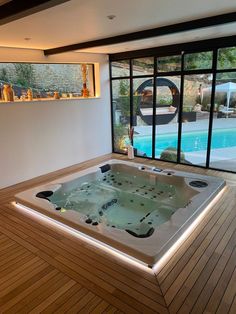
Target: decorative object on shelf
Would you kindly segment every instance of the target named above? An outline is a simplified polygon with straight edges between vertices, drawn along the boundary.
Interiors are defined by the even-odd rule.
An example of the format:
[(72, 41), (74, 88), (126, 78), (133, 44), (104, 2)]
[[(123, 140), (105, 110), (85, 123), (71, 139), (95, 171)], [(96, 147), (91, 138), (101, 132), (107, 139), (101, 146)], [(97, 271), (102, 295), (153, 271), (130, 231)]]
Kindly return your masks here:
[(11, 86), (12, 85), (6, 84), (4, 84), (3, 87), (3, 100), (7, 102), (10, 101), (14, 101), (14, 92)]
[(127, 147), (127, 148), (128, 159), (134, 159), (134, 149), (132, 143), (133, 143), (133, 139), (134, 129), (133, 127), (129, 127), (128, 130), (129, 143)]
[(68, 98), (68, 94), (66, 93), (62, 93), (61, 97), (64, 98)]
[(86, 64), (82, 64), (81, 67), (82, 77), (83, 87), (81, 91), (82, 98), (83, 97), (89, 97), (89, 91), (87, 87), (87, 66)]
[(28, 101), (32, 101), (33, 99), (33, 93), (31, 89), (29, 88), (27, 91), (27, 99)]
[(128, 145), (127, 150), (128, 155), (128, 159), (134, 159), (134, 149), (132, 145)]
[(60, 95), (59, 92), (55, 91), (54, 94), (54, 99), (60, 99)]

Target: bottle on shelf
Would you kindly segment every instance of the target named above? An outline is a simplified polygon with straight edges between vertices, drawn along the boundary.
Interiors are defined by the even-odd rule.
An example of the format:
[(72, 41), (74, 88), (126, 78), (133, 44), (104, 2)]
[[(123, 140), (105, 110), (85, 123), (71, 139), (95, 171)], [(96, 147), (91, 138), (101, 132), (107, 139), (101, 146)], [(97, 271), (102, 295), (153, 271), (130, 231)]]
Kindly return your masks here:
[(4, 84), (3, 86), (3, 90), (2, 92), (3, 96), (3, 100), (7, 102), (14, 101), (14, 92), (12, 86), (9, 84)]

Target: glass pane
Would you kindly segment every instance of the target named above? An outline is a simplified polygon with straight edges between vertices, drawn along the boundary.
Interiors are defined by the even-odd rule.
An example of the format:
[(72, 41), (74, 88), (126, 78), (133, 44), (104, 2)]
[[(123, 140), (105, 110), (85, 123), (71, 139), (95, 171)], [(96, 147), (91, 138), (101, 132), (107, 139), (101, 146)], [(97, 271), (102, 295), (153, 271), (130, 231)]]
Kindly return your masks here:
[(112, 80), (112, 93), (113, 97), (112, 101), (113, 105), (113, 121), (114, 143), (114, 148), (116, 152), (126, 152), (126, 148), (128, 137), (128, 128), (130, 124), (130, 95), (129, 97), (130, 85), (129, 80), (124, 79), (122, 80)]
[(0, 98), (4, 101), (20, 101), (38, 99), (53, 99), (95, 96), (94, 83), (94, 66), (91, 64), (44, 64), (22, 63), (0, 63)]
[(208, 139), (209, 116), (210, 114), (211, 94), (212, 76), (207, 74), (203, 74), (199, 75), (186, 75), (184, 78), (184, 98), (183, 102), (182, 125), (182, 130), (181, 149), (183, 158), (182, 162), (185, 163), (205, 166), (206, 162), (206, 155)]
[(218, 54), (217, 67), (219, 69), (229, 69), (233, 68), (236, 69), (236, 47), (232, 47), (228, 48), (222, 48), (218, 50)]
[(134, 119), (133, 123), (134, 127), (134, 141), (133, 139), (134, 147), (137, 149), (136, 154), (139, 156), (145, 156), (152, 157), (152, 131), (153, 109), (153, 78), (144, 78), (142, 79), (134, 79), (133, 82), (134, 91), (133, 98), (133, 115)]
[[(230, 73), (230, 78), (226, 78), (229, 73), (222, 73), (217, 75), (216, 83), (215, 96), (215, 104), (216, 111), (214, 114), (212, 136), (211, 148), (210, 163), (210, 167), (215, 168), (222, 170), (236, 171), (236, 82), (236, 72), (232, 72), (234, 73)], [(231, 79), (234, 75), (234, 80)]]
[(181, 80), (179, 76), (173, 76), (169, 77), (164, 77), (158, 78), (156, 83), (157, 87), (156, 94), (156, 129), (155, 158), (157, 158), (168, 161), (177, 161), (177, 155), (178, 133), (178, 115), (180, 100), (180, 84)]
[(157, 71), (160, 72), (167, 72), (180, 71), (181, 69), (181, 56), (179, 55), (175, 55), (177, 56), (158, 57), (157, 60)]
[(112, 75), (112, 77), (119, 77), (130, 76), (130, 61), (128, 60), (123, 60), (121, 61), (116, 61), (111, 63)]
[(209, 52), (205, 52), (193, 53), (184, 55), (184, 69), (186, 70), (205, 69), (211, 69), (212, 67), (212, 55), (213, 55), (212, 51), (207, 51)]
[(142, 75), (152, 75), (154, 71), (154, 59), (153, 57), (151, 58), (144, 58), (134, 59), (133, 62), (133, 76)]

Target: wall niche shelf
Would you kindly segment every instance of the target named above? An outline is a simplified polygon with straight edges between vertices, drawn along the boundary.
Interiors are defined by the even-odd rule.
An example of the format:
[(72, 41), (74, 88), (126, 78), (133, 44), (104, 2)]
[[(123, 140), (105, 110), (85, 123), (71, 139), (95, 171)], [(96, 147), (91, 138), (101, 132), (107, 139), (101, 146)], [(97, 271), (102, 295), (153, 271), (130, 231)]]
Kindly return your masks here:
[(82, 101), (94, 99), (100, 99), (100, 97), (94, 96), (92, 97), (82, 97), (64, 98), (57, 99), (51, 98), (44, 98), (29, 100), (24, 100), (6, 101), (0, 100), (0, 105), (3, 104), (10, 104), (8, 105), (17, 104), (23, 104), (28, 103), (28, 104), (32, 103), (36, 103), (38, 102), (40, 103), (49, 101), (52, 102), (58, 101), (61, 102), (68, 101), (68, 102), (76, 100), (82, 100)]
[(0, 63), (0, 103), (14, 103), (51, 101), (78, 100), (91, 99), (98, 98), (95, 88), (95, 77), (94, 64), (88, 63), (24, 63)]

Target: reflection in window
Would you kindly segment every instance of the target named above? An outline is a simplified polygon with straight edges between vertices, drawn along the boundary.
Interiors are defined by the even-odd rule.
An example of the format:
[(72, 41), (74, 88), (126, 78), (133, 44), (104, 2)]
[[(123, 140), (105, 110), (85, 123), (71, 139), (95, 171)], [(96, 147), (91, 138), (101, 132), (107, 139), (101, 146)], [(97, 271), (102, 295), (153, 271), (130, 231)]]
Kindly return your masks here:
[(114, 144), (114, 148), (116, 152), (125, 152), (126, 148), (128, 133), (128, 128), (130, 124), (130, 98), (129, 94), (130, 88), (129, 80), (123, 79), (119, 79), (121, 80), (116, 80), (112, 81), (112, 90), (113, 118), (113, 122)]
[(160, 72), (167, 72), (180, 71), (181, 69), (181, 56), (179, 55), (175, 55), (177, 56), (159, 57), (157, 59), (157, 71)]
[(44, 64), (22, 63), (0, 63), (0, 83), (1, 99), (4, 101), (11, 101), (41, 99), (52, 99), (95, 96), (94, 77), (94, 64)]
[(236, 172), (236, 103), (236, 72), (226, 73), (221, 73), (217, 75), (216, 85), (215, 92), (215, 112), (213, 121), (212, 140), (211, 144), (210, 161), (210, 167), (232, 171)]
[(236, 47), (232, 47), (228, 48), (220, 48), (218, 51), (217, 69), (236, 69)]
[(154, 72), (154, 59), (153, 57), (151, 58), (144, 58), (134, 59), (133, 62), (133, 76), (142, 75), (152, 75)]
[(133, 85), (134, 89), (133, 98), (133, 110), (134, 142), (134, 146), (137, 150), (136, 154), (139, 156), (145, 156), (152, 157), (152, 131), (153, 109), (153, 78), (138, 78), (133, 80)]
[(156, 124), (155, 128), (156, 133), (155, 142), (155, 157), (164, 160), (177, 162), (178, 132), (178, 128), (179, 126), (178, 117), (180, 101), (180, 76), (172, 76), (170, 77), (165, 77), (157, 78), (157, 86), (156, 109)]
[(129, 76), (130, 74), (130, 64), (129, 60), (122, 60), (120, 61), (116, 61), (111, 63), (112, 77), (120, 77)]
[(187, 70), (206, 69), (211, 69), (212, 67), (212, 58), (213, 54), (212, 51), (207, 51), (209, 52), (203, 52), (187, 54), (184, 57), (184, 69)]
[(208, 134), (209, 120), (211, 104), (211, 99), (212, 77), (207, 74), (201, 74), (199, 75), (185, 75), (184, 80), (184, 96), (183, 100), (182, 125), (182, 129), (181, 150), (185, 157), (185, 163), (206, 166), (206, 154), (208, 142)]

